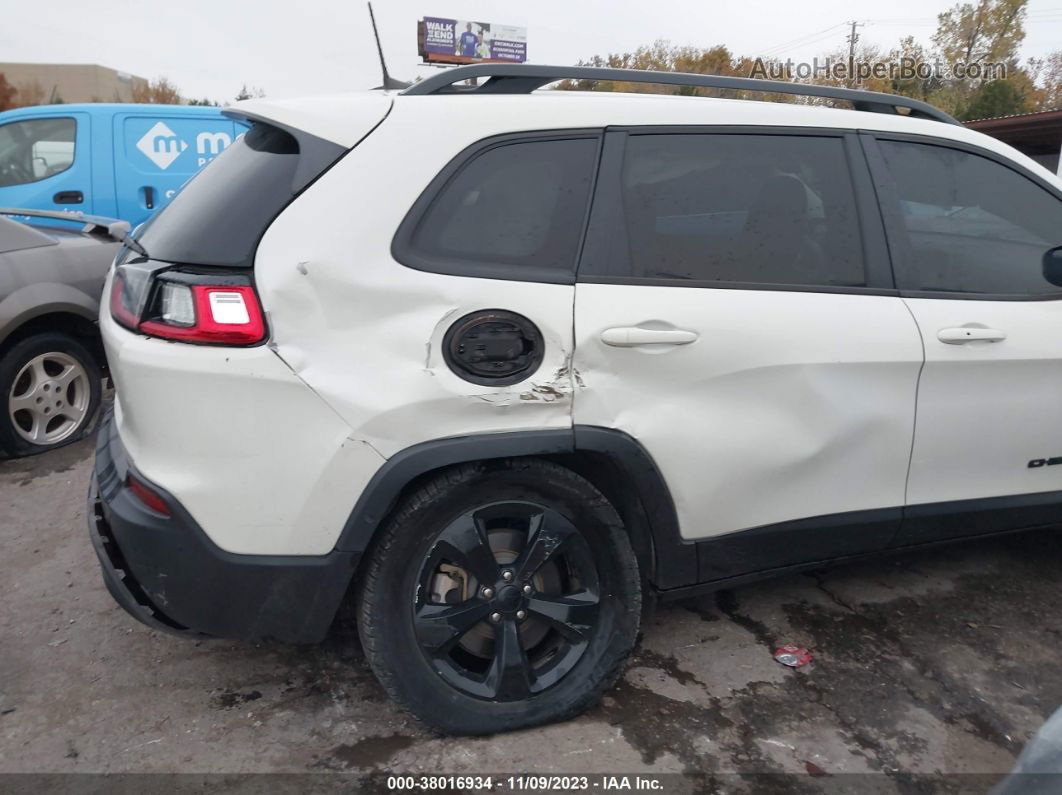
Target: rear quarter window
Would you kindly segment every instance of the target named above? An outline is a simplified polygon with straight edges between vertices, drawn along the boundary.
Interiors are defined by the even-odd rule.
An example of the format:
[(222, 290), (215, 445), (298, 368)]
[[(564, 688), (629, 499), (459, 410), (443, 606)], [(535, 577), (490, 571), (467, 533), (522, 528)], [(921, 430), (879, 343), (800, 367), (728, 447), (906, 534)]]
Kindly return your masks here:
[(264, 123), (256, 124), (189, 180), (167, 206), (146, 223), (138, 238), (153, 259), (178, 263), (250, 268), (259, 241), (272, 221), (302, 189), (344, 153), (343, 147), (307, 135), (293, 134)]
[(462, 155), (438, 176), (408, 215), (396, 237), (394, 252), (397, 260), (414, 268), (436, 272), (492, 278), (557, 282), (572, 282), (593, 179), (599, 141), (597, 135), (574, 138), (521, 140), (490, 145), (470, 156)]

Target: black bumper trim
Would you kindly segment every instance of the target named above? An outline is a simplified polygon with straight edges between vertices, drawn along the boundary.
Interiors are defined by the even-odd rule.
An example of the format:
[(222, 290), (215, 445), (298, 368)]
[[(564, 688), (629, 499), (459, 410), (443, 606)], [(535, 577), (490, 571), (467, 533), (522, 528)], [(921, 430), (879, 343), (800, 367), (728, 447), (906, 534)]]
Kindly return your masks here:
[[(95, 473), (89, 490), (87, 512), (90, 537), (100, 562), (105, 585), (118, 603), (138, 620), (156, 630), (187, 636), (203, 635), (248, 640), (270, 638), (293, 643), (314, 643), (324, 638), (350, 583), (359, 556), (354, 552), (336, 550), (324, 556), (282, 556), (234, 554), (218, 548), (173, 495), (136, 472), (122, 445), (109, 409), (102, 420), (97, 441)], [(164, 499), (172, 514), (167, 518), (146, 508), (132, 496), (124, 482), (130, 469)]]

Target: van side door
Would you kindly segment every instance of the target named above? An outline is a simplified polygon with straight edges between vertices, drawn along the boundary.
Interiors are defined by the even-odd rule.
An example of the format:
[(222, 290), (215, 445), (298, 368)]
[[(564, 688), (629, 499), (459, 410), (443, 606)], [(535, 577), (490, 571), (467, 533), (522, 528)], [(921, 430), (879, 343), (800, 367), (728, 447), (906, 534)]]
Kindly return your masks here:
[(146, 106), (143, 110), (116, 114), (114, 118), (114, 170), (118, 217), (136, 225), (146, 220), (157, 210), (169, 202), (184, 183), (225, 149), (246, 128), (216, 113), (182, 113), (171, 108), (155, 111)]
[(0, 206), (53, 211), (76, 211), (90, 213), (94, 211), (91, 189), (92, 171), (90, 118), (86, 112), (60, 111), (24, 116), (0, 125)]

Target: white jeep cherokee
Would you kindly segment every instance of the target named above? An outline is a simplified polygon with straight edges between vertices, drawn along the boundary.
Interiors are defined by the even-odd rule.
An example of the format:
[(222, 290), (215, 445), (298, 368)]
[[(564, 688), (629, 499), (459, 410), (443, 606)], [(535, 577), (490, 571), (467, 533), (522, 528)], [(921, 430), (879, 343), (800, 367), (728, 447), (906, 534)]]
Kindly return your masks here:
[[(484, 734), (566, 718), (588, 707), (614, 682), (636, 639), (643, 602), (693, 594), (838, 558), (1058, 522), (1062, 516), (1062, 245), (1062, 181), (1014, 150), (915, 100), (857, 91), (706, 76), (482, 64), (441, 73), (399, 94), (378, 92), (287, 101), (251, 100), (230, 110), (254, 127), (184, 188), (116, 260), (100, 325), (118, 392), (113, 411), (101, 427), (89, 513), (91, 534), (110, 592), (130, 613), (153, 627), (183, 634), (314, 642), (324, 637), (343, 599), (354, 599), (367, 660), (394, 699), (434, 728)], [(565, 76), (802, 93), (850, 102), (854, 109), (707, 98), (534, 90)], [(469, 77), (487, 78), (475, 89), (454, 86)]]

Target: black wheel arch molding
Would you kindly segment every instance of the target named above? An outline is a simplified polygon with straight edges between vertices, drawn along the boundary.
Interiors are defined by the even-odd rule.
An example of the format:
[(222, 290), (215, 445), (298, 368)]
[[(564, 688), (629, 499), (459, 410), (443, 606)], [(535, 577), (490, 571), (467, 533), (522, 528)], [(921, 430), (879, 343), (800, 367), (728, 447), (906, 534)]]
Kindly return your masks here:
[(646, 449), (630, 435), (618, 429), (577, 425), (571, 428), (479, 434), (434, 440), (411, 446), (389, 458), (365, 487), (342, 530), (335, 549), (361, 557), (370, 546), (378, 528), (408, 490), (421, 479), (440, 470), (460, 464), (526, 457), (549, 458), (587, 478), (608, 497), (625, 521), (633, 545), (649, 582), (656, 588), (667, 589), (696, 584), (698, 573), (696, 543), (682, 541), (675, 505), (662, 475)]

